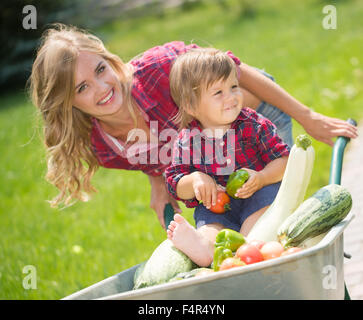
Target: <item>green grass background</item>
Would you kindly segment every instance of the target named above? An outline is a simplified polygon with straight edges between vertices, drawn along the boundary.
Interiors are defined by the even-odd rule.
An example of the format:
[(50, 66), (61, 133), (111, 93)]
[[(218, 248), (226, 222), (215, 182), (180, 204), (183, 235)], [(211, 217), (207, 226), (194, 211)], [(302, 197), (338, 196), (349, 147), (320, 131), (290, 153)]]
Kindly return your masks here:
[[(0, 299), (58, 299), (115, 274), (147, 259), (158, 244), (165, 239), (166, 233), (160, 227), (155, 214), (149, 207), (150, 188), (147, 177), (143, 173), (100, 169), (94, 177), (94, 185), (100, 191), (87, 203), (78, 203), (62, 210), (51, 209), (46, 200), (56, 195), (57, 191), (44, 180), (46, 170), (45, 153), (41, 139), (41, 129), (33, 106), (24, 92), (11, 92), (1, 97), (0, 114), (0, 175), (1, 179), (0, 204)], [(253, 15), (240, 16), (240, 1), (225, 1), (230, 6), (224, 9), (214, 1), (199, 6), (189, 11), (170, 9), (161, 17), (146, 17), (123, 21), (119, 20), (92, 31), (102, 38), (108, 48), (126, 61), (152, 46), (175, 40), (192, 41), (203, 46), (213, 46), (223, 50), (231, 50), (246, 63), (264, 69), (275, 77), (278, 83), (299, 100), (320, 113), (345, 119), (352, 117), (358, 120), (363, 118), (363, 96), (362, 92), (363, 74), (363, 27), (361, 20), (363, 13), (363, 2), (358, 0), (329, 2), (323, 1), (276, 1), (268, 0), (252, 2)], [(312, 141), (316, 152), (315, 166), (308, 192), (309, 195), (328, 182), (331, 148), (317, 141)], [(337, 9), (337, 30), (325, 30), (322, 26), (323, 15), (322, 8), (328, 4), (334, 4)], [(33, 265), (37, 272), (37, 289), (26, 290), (23, 286), (23, 267)], [(301, 126), (294, 122), (294, 135), (304, 132)], [(187, 219), (192, 222), (192, 211), (182, 206)]]

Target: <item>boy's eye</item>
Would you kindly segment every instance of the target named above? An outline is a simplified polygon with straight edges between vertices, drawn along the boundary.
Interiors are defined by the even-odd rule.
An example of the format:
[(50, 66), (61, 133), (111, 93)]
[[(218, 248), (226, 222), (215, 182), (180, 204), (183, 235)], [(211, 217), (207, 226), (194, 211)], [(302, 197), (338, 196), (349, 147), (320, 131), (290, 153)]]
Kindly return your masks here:
[(232, 88), (233, 89), (239, 88), (238, 87), (237, 85), (233, 85)]
[(213, 95), (218, 95), (222, 93), (222, 90), (220, 90), (214, 93), (216, 94)]

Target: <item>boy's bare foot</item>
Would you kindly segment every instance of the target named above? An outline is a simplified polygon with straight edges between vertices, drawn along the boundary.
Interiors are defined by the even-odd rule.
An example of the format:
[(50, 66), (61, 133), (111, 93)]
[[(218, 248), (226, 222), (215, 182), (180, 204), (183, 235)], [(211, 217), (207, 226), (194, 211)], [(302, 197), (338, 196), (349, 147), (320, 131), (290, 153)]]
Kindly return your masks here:
[(213, 244), (193, 227), (184, 217), (179, 214), (175, 214), (174, 219), (169, 225), (167, 232), (168, 239), (172, 241), (175, 247), (180, 250), (188, 256), (195, 263), (200, 266), (207, 267), (211, 264), (213, 257), (214, 252), (214, 248)]

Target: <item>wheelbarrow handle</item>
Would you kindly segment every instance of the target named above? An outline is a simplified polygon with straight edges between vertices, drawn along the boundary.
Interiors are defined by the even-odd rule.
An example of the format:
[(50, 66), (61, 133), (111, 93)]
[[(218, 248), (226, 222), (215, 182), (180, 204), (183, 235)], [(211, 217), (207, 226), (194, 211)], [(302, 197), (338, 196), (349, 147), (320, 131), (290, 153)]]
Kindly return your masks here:
[(167, 229), (170, 223), (173, 219), (174, 215), (174, 209), (170, 203), (167, 203), (164, 208), (164, 215), (165, 229)]
[[(341, 177), (344, 151), (347, 144), (350, 140), (350, 138), (341, 136), (339, 136), (336, 141), (333, 148), (331, 163), (330, 172), (329, 184), (341, 184)], [(357, 122), (353, 119), (348, 119), (347, 122), (355, 126), (357, 126)]]
[[(347, 144), (351, 139), (347, 137), (339, 136), (336, 141), (333, 148), (331, 163), (330, 172), (329, 184), (341, 184), (342, 165), (343, 161), (344, 151)], [(345, 297), (344, 295), (344, 300), (351, 300), (346, 284), (344, 282)], [(353, 119), (348, 119), (347, 122), (357, 127), (357, 122)], [(345, 257), (350, 259), (351, 255), (344, 252)]]

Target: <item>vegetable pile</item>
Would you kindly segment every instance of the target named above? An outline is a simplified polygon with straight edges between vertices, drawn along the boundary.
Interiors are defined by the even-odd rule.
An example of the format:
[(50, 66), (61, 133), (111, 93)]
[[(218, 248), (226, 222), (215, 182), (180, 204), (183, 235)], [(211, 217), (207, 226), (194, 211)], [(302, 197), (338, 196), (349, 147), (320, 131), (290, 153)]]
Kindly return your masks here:
[[(352, 197), (348, 190), (341, 185), (333, 184), (322, 187), (310, 197), (304, 201), (305, 193), (311, 177), (314, 159), (314, 151), (309, 138), (305, 135), (299, 135), (291, 151), (279, 191), (273, 203), (252, 228), (246, 240), (240, 232), (229, 229), (222, 229), (216, 236), (213, 262), (210, 268), (198, 268), (190, 259), (177, 249), (167, 240), (158, 247), (146, 264), (141, 266), (135, 274), (135, 289), (160, 283), (184, 279), (257, 263), (298, 253), (307, 247), (314, 245), (321, 240), (322, 236), (346, 217), (352, 206)], [(228, 191), (230, 196), (234, 195), (236, 189), (247, 180), (248, 176), (243, 171), (231, 177)], [(229, 200), (228, 195), (222, 193), (216, 213), (222, 213), (228, 209)]]
[[(307, 135), (301, 135), (297, 137), (296, 142), (291, 151), (279, 191), (273, 203), (252, 228), (246, 240), (241, 238), (241, 234), (233, 230), (223, 229), (217, 236), (214, 253), (213, 270), (218, 271), (238, 267), (297, 253), (307, 247), (306, 243), (310, 241), (310, 245), (316, 244), (324, 234), (346, 217), (352, 206), (352, 199), (350, 193), (345, 187), (335, 184), (324, 186), (303, 202), (305, 194), (311, 176), (315, 154), (310, 140)], [(227, 246), (218, 239), (221, 237), (230, 239)]]
[(220, 271), (232, 268), (248, 265), (288, 255), (302, 250), (301, 248), (295, 247), (290, 247), (286, 249), (279, 241), (272, 241), (266, 242), (259, 240), (252, 240), (247, 243), (242, 234), (230, 229), (223, 229), (217, 234), (217, 239), (221, 237), (227, 240), (224, 242), (216, 242), (215, 247), (213, 265), (213, 271)]

